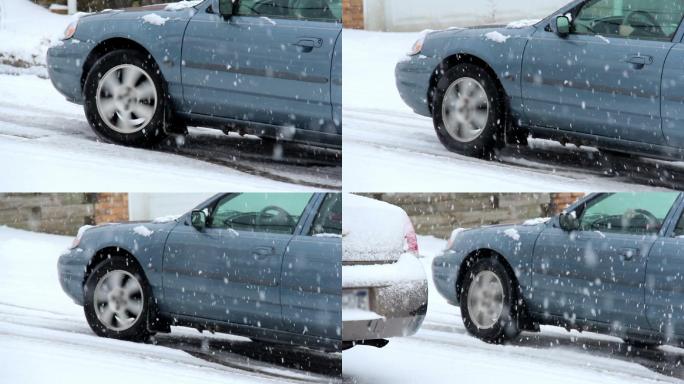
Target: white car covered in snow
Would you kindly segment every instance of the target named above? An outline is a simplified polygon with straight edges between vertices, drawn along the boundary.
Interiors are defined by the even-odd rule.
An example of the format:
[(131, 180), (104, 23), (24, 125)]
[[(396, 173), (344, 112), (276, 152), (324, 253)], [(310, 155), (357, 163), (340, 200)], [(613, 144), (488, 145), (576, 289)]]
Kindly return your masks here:
[(343, 348), (347, 349), (356, 345), (385, 346), (389, 337), (408, 336), (415, 334), (423, 321), (427, 310), (428, 296), (428, 286), (425, 272), (418, 258), (418, 248), (416, 236), (412, 223), (404, 210), (391, 204), (360, 196), (348, 194), (343, 196), (343, 260), (342, 295)]

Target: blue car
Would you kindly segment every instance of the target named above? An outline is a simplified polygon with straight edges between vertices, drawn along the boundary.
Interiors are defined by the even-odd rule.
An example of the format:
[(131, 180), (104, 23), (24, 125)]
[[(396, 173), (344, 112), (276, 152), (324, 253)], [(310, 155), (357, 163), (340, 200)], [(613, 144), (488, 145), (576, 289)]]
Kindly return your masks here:
[(529, 136), (582, 145), (591, 145), (604, 150), (669, 159), (684, 159), (684, 66), (683, 26), (684, 3), (677, 0), (576, 0), (536, 24), (514, 23), (507, 26), (447, 30), (430, 33), (416, 42), (410, 55), (396, 66), (396, 82), (402, 98), (416, 113), (433, 118), (438, 137), (449, 150), (469, 156), (491, 158), (496, 149), (508, 144), (525, 145)]
[(47, 56), (49, 75), (55, 87), (70, 101), (84, 105), (85, 114), (93, 130), (104, 140), (131, 146), (155, 146), (169, 133), (186, 134), (188, 125), (214, 127), (229, 132), (258, 135), (263, 138), (297, 142), (335, 148), (341, 146), (342, 123), (341, 112), (341, 89), (342, 83), (341, 0), (204, 0), (104, 12), (83, 17), (69, 26), (61, 43), (49, 50)]
[(540, 323), (615, 335), (635, 345), (681, 344), (684, 340), (684, 201), (682, 193), (609, 193), (591, 195), (577, 202), (560, 215), (552, 218), (531, 220), (521, 225), (502, 225), (454, 232), (449, 248), (433, 261), (433, 279), (440, 294), (453, 304), (460, 305), (462, 318), (468, 332), (487, 342), (500, 343), (517, 336), (521, 330), (538, 331)]
[(341, 194), (277, 193), (218, 194), (178, 219), (160, 219), (155, 221), (104, 225), (80, 230), (71, 249), (61, 256), (58, 263), (59, 278), (62, 288), (76, 303), (83, 306), (87, 322), (97, 335), (124, 340), (143, 340), (157, 332), (170, 332), (170, 325), (190, 326), (197, 329), (231, 333), (263, 341), (282, 343), (328, 351), (337, 351), (341, 346)]

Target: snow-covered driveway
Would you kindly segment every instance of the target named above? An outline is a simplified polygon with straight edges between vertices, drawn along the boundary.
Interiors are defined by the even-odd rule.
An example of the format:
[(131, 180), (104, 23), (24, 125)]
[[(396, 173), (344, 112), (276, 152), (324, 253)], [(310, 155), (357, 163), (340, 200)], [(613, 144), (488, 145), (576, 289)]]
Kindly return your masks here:
[(186, 383), (327, 383), (340, 381), (341, 359), (339, 354), (327, 354), (300, 349), (286, 348), (255, 343), (243, 338), (221, 335), (202, 334), (187, 328), (174, 327), (172, 334), (156, 336), (156, 345), (111, 340), (95, 336), (86, 323), (81, 307), (74, 305), (62, 291), (57, 280), (56, 261), (61, 251), (68, 247), (72, 238), (41, 234), (0, 227), (0, 347), (0, 382), (7, 383), (136, 383), (141, 382)]
[(565, 191), (609, 191), (636, 190), (649, 186), (684, 189), (684, 164), (642, 159), (615, 158), (609, 162), (603, 161), (594, 148), (564, 147), (557, 143), (543, 140), (532, 140), (530, 147), (518, 152), (512, 149), (505, 149), (497, 163), (457, 155), (446, 150), (436, 136), (431, 119), (414, 114), (402, 101), (395, 87), (394, 65), (409, 49), (419, 35), (414, 33), (389, 33), (343, 30), (344, 53), (343, 62), (344, 77), (343, 102), (344, 136), (344, 190), (359, 192), (391, 191), (396, 192), (469, 192), (473, 191), (534, 192), (542, 190)]
[[(630, 349), (617, 338), (590, 333), (567, 332), (558, 327), (542, 326), (542, 333), (524, 333), (515, 341), (503, 346), (487, 344), (467, 334), (462, 322), (458, 308), (450, 305), (436, 292), (430, 278), (428, 313), (421, 330), (413, 337), (392, 339), (385, 348), (356, 347), (343, 353), (343, 379), (345, 383), (452, 383), (484, 382), (513, 384), (546, 383), (600, 383), (604, 384), (623, 383), (635, 384), (664, 382), (681, 383), (684, 376), (684, 350), (672, 347), (662, 347), (651, 350)], [(431, 260), (440, 249), (445, 246), (445, 242), (431, 237), (419, 237), (419, 247), (425, 258), (421, 259), (429, 276)]]

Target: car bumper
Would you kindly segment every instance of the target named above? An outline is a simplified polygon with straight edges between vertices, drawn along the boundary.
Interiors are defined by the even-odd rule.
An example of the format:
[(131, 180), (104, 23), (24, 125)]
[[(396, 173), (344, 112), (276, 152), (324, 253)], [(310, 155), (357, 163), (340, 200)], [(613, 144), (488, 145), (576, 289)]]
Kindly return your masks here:
[(428, 99), (431, 75), (439, 65), (439, 61), (422, 55), (408, 57), (397, 64), (395, 70), (396, 85), (400, 95), (404, 102), (418, 114), (429, 117), (432, 116)]
[(86, 252), (80, 248), (75, 248), (67, 251), (61, 255), (58, 261), (58, 276), (60, 284), (65, 293), (78, 305), (83, 305), (84, 294), (83, 293), (83, 286), (86, 268), (89, 258), (85, 256)]
[(50, 48), (47, 54), (47, 64), (49, 77), (56, 89), (70, 101), (79, 104), (83, 104), (82, 80), (83, 66), (89, 54), (94, 47), (92, 43), (71, 39)]
[[(343, 291), (354, 289), (367, 289), (369, 294), (369, 309), (362, 311), (359, 317), (359, 310), (343, 308), (343, 341), (356, 341), (382, 339), (400, 336), (409, 336), (415, 334), (422, 324), (427, 310), (428, 296), (427, 279), (421, 263), (414, 255), (404, 254), (397, 263), (376, 265), (356, 265), (343, 267)], [(351, 315), (356, 310), (356, 315)]]
[(459, 274), (460, 267), (466, 255), (457, 253), (451, 250), (447, 250), (443, 254), (438, 256), (433, 259), (432, 272), (433, 281), (438, 292), (442, 296), (451, 304), (457, 304), (459, 299), (457, 291), (457, 281)]

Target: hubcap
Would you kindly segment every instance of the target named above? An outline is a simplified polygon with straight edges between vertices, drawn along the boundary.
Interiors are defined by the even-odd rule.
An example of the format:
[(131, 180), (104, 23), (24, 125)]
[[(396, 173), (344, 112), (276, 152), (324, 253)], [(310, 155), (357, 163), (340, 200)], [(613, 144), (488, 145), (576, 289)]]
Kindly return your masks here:
[(123, 64), (110, 69), (102, 78), (99, 83), (96, 96), (96, 104), (99, 115), (109, 128), (119, 133), (128, 134), (134, 133), (143, 129), (148, 125), (155, 113), (157, 105), (157, 91), (154, 83), (149, 75), (139, 67), (128, 64)]
[(141, 315), (144, 301), (144, 296), (141, 284), (133, 275), (128, 272), (120, 270), (115, 270), (107, 273), (98, 283), (94, 292), (94, 305), (97, 317), (101, 323), (111, 330), (122, 331), (131, 327), (138, 319)]
[(442, 115), (446, 130), (453, 139), (465, 143), (470, 142), (478, 138), (484, 130), (488, 122), (489, 116), (490, 103), (486, 92), (482, 85), (475, 79), (467, 77), (463, 77), (455, 81), (450, 85), (445, 94), (442, 106)]
[(490, 271), (482, 271), (476, 275), (470, 285), (467, 299), (468, 303), (468, 313), (471, 321), (475, 324), (478, 329), (490, 329), (499, 321), (503, 311), (504, 297), (503, 286), (498, 276), (494, 273)]

